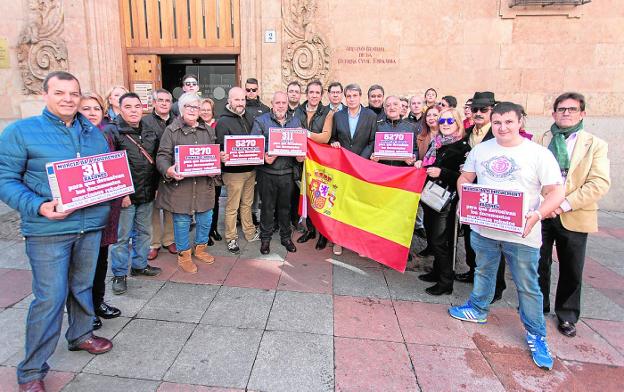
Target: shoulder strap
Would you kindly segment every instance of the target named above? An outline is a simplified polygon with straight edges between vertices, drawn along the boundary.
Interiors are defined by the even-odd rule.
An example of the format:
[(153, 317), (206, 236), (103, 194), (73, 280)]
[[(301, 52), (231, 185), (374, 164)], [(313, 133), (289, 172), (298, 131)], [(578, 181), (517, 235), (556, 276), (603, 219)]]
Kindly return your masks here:
[(128, 134), (125, 134), (125, 135), (140, 151), (148, 161), (150, 164), (154, 165), (154, 160), (146, 150)]

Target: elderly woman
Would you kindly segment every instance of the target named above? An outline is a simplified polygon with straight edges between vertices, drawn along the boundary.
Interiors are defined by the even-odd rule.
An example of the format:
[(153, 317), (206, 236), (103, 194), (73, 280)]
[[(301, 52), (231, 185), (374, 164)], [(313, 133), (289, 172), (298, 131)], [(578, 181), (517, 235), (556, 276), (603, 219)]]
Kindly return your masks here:
[(422, 281), (437, 283), (425, 290), (429, 295), (452, 294), (454, 277), (452, 254), (455, 225), (455, 211), (458, 199), (456, 192), (456, 182), (460, 175), (460, 168), (463, 164), (470, 149), (459, 112), (453, 108), (442, 110), (439, 116), (439, 134), (432, 139), (430, 146), (422, 161), (417, 161), (415, 167), (426, 167), (427, 181), (432, 181), (451, 192), (454, 196), (439, 212), (423, 203), (425, 229), (428, 245), (434, 256), (433, 271), (419, 276)]
[[(174, 237), (178, 253), (178, 266), (184, 271), (190, 273), (197, 273), (197, 267), (192, 260), (191, 253), (202, 262), (212, 264), (216, 258), (206, 252), (212, 218), (215, 196), (215, 186), (213, 176), (182, 177), (176, 170), (174, 149), (178, 145), (213, 144), (217, 141), (214, 129), (208, 126), (200, 116), (201, 98), (195, 93), (185, 93), (179, 99), (180, 116), (175, 118), (173, 122), (166, 128), (161, 139), (156, 161), (157, 168), (165, 180), (160, 183), (156, 200), (156, 207), (172, 212), (173, 217)], [(195, 247), (191, 249), (189, 232), (193, 214), (196, 222)]]
[[(210, 246), (214, 245), (214, 241), (221, 241), (222, 237), (217, 230), (219, 210), (219, 199), (221, 192), (221, 186), (215, 186), (215, 204), (213, 210), (212, 222), (210, 230), (208, 245)], [(214, 101), (208, 97), (201, 100), (200, 116), (208, 126), (214, 129), (216, 128), (216, 121), (214, 113)]]
[(124, 94), (130, 92), (123, 86), (118, 85), (111, 88), (106, 95), (106, 106), (105, 110), (104, 117), (107, 123), (113, 122), (120, 112), (119, 98)]
[[(106, 273), (108, 268), (108, 251), (109, 245), (117, 243), (117, 229), (121, 207), (121, 199), (112, 200), (109, 218), (102, 234), (92, 289), (93, 305), (96, 316), (93, 322), (93, 328), (97, 329), (101, 328), (102, 324), (100, 317), (106, 319), (111, 319), (121, 315), (121, 310), (111, 306), (104, 302)], [(90, 122), (101, 130), (103, 126), (102, 122), (104, 113), (104, 105), (102, 97), (95, 93), (85, 92), (82, 96), (79, 108), (79, 112), (87, 118)], [(115, 149), (109, 135), (105, 135), (111, 151)]]

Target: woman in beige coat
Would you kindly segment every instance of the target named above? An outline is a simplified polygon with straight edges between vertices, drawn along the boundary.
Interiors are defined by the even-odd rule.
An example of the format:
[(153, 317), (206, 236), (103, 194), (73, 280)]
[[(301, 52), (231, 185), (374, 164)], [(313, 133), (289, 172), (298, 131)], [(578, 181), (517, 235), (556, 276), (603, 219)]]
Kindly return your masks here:
[[(178, 102), (180, 114), (165, 130), (161, 139), (156, 161), (157, 168), (163, 176), (163, 180), (160, 184), (156, 200), (156, 207), (172, 212), (173, 217), (174, 237), (178, 252), (178, 265), (183, 271), (191, 273), (197, 272), (197, 266), (192, 262), (191, 253), (193, 252), (196, 258), (203, 262), (210, 264), (214, 262), (214, 257), (206, 252), (215, 198), (215, 182), (212, 176), (183, 177), (176, 171), (175, 160), (175, 147), (178, 145), (213, 144), (217, 141), (214, 129), (206, 125), (204, 121), (199, 117), (200, 103), (200, 97), (193, 93), (185, 93), (180, 98)], [(194, 249), (191, 249), (189, 232), (193, 215), (195, 216), (196, 228)]]

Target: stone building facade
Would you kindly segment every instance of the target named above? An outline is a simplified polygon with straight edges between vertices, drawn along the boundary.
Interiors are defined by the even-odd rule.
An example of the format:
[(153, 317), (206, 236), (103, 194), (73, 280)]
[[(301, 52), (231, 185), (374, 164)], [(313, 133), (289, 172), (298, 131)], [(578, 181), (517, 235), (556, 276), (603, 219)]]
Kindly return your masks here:
[(0, 130), (8, 121), (38, 113), (43, 105), (38, 94), (42, 77), (51, 69), (66, 69), (78, 76), (84, 89), (105, 94), (111, 85), (122, 84), (144, 92), (161, 86), (172, 89), (183, 72), (197, 69), (206, 94), (221, 101), (228, 88), (254, 76), (260, 80), (263, 100), (269, 101), (271, 93), (295, 79), (304, 83), (317, 77), (323, 81), (357, 82), (365, 89), (376, 82), (385, 86), (387, 93), (409, 96), (434, 86), (441, 95), (455, 95), (461, 103), (476, 91), (492, 90), (499, 100), (511, 100), (525, 106), (529, 115), (528, 129), (538, 132), (549, 127), (552, 101), (561, 91), (572, 90), (584, 93), (588, 99), (586, 128), (609, 141), (614, 187), (602, 204), (605, 209), (624, 210), (615, 199), (624, 189), (624, 160), (621, 145), (615, 140), (624, 123), (624, 0), (570, 0), (548, 1), (545, 7), (537, 0), (420, 0), (379, 2), (367, 0), (119, 0), (16, 0), (0, 2)]

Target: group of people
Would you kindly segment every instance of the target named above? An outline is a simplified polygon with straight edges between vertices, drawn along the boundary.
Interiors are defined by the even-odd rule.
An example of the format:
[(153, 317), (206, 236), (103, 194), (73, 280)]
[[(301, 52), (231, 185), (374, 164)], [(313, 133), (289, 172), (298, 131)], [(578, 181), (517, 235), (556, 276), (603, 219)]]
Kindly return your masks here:
[[(325, 88), (319, 80), (310, 81), (304, 89), (296, 81), (272, 95), (271, 109), (259, 99), (259, 81), (250, 77), (242, 87), (231, 87), (224, 112), (216, 119), (213, 100), (199, 96), (199, 81), (196, 75), (185, 75), (182, 80), (183, 93), (175, 103), (170, 92), (159, 88), (152, 93), (153, 112), (144, 115), (140, 97), (121, 86), (114, 86), (103, 100), (98, 94), (81, 92), (79, 81), (68, 72), (51, 72), (43, 83), (44, 113), (10, 124), (0, 136), (0, 199), (21, 213), (23, 233), (32, 270), (34, 299), (28, 313), (25, 357), (16, 370), (21, 390), (44, 390), (43, 379), (50, 368), (46, 362), (57, 346), (65, 304), (70, 325), (66, 335), (70, 350), (85, 350), (96, 355), (112, 350), (112, 341), (92, 334), (101, 326), (101, 318), (118, 317), (122, 312), (104, 302), (105, 276), (110, 261), (114, 295), (127, 292), (127, 275), (157, 276), (162, 270), (149, 264), (163, 248), (176, 255), (179, 268), (186, 273), (197, 273), (197, 263), (215, 263), (208, 249), (223, 238), (229, 252), (240, 253), (237, 221), (247, 242), (260, 241), (260, 253), (269, 254), (272, 235), (279, 230), (280, 243), (290, 252), (296, 252), (291, 232), (301, 230), (297, 244), (317, 238), (316, 249), (324, 249), (329, 243), (309, 219), (301, 223), (297, 209), (303, 157), (275, 156), (265, 153), (263, 165), (221, 166), (221, 176), (184, 177), (176, 170), (174, 147), (191, 144), (221, 144), (221, 162), (230, 158), (222, 149), (226, 135), (261, 135), (268, 139), (270, 128), (306, 128), (309, 140), (344, 149), (380, 164), (425, 170), (428, 181), (444, 188), (454, 195), (441, 209), (421, 203), (414, 232), (428, 241), (418, 257), (433, 256), (433, 270), (418, 277), (434, 284), (425, 290), (431, 295), (451, 294), (455, 280), (475, 283), (467, 303), (449, 309), (450, 316), (466, 321), (485, 323), (490, 304), (500, 298), (505, 287), (504, 266), (508, 263), (518, 290), (520, 316), (527, 330), (527, 341), (537, 365), (548, 370), (554, 364), (548, 348), (543, 314), (550, 311), (549, 290), (553, 243), (557, 250), (560, 274), (554, 307), (562, 334), (573, 337), (580, 312), (580, 294), (587, 233), (597, 230), (597, 200), (606, 193), (610, 185), (606, 143), (582, 129), (586, 98), (574, 92), (561, 94), (553, 103), (553, 125), (549, 131), (534, 137), (524, 130), (524, 108), (511, 102), (497, 102), (492, 92), (476, 92), (460, 113), (453, 95), (438, 100), (434, 88), (409, 99), (386, 94), (381, 84), (368, 88), (368, 107), (362, 106), (362, 88), (356, 84), (331, 83)], [(118, 200), (86, 207), (70, 213), (57, 211), (47, 179), (45, 163), (117, 150), (126, 151), (135, 192)], [(461, 183), (475, 183), (524, 192), (530, 207), (523, 236), (477, 226), (463, 226), (468, 272), (456, 275), (453, 266), (456, 209), (461, 197)], [(413, 133), (413, 156), (400, 160), (389, 160), (374, 153), (375, 132)], [(216, 230), (222, 184), (227, 190), (223, 236)], [(333, 254), (342, 254), (342, 244), (332, 244)], [(327, 92), (328, 106), (321, 102)]]

